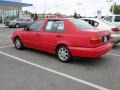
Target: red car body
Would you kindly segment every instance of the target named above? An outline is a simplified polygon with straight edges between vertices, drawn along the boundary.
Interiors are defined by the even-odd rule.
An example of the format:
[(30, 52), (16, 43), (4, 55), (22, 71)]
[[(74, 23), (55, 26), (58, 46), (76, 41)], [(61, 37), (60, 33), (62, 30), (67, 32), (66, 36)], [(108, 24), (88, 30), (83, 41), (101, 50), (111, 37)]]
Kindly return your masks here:
[[(14, 42), (16, 37), (19, 37), (22, 42), (25, 48), (26, 47), (31, 48), (43, 51), (54, 54), (56, 54), (56, 51), (58, 47), (62, 45), (62, 46), (66, 46), (69, 50), (72, 56), (75, 57), (83, 57), (94, 58), (99, 57), (102, 55), (103, 55), (108, 52), (112, 48), (112, 44), (110, 41), (110, 32), (105, 30), (96, 30), (93, 28), (84, 28), (81, 26), (83, 28), (78, 28), (76, 23), (74, 19), (60, 18), (49, 18), (47, 19), (43, 19), (43, 23), (40, 30), (32, 30), (34, 31), (28, 30), (23, 30), (15, 31), (12, 36), (12, 41)], [(46, 30), (49, 29), (52, 22), (53, 21), (57, 23), (57, 21), (62, 21), (63, 24), (64, 22), (63, 31), (54, 31), (54, 30), (50, 32)], [(48, 20), (49, 22), (48, 26), (47, 27)], [(62, 24), (60, 28), (59, 26), (59, 30), (62, 26)]]

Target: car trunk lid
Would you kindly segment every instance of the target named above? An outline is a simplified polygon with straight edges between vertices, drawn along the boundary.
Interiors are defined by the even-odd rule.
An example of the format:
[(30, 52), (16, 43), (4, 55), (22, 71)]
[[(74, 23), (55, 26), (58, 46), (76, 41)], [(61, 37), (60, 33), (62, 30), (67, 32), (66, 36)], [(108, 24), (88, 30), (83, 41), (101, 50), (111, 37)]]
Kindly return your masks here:
[[(109, 42), (110, 42), (111, 37), (110, 39), (111, 35), (110, 37), (111, 34), (109, 30), (100, 30), (96, 29), (98, 30), (94, 29), (89, 29), (85, 30), (80, 30), (79, 29), (80, 33), (77, 33), (80, 35), (80, 39), (81, 37), (83, 41), (80, 42), (79, 40), (80, 46), (86, 45), (84, 46), (86, 47), (97, 47), (107, 44)], [(81, 35), (80, 34), (81, 32)]]

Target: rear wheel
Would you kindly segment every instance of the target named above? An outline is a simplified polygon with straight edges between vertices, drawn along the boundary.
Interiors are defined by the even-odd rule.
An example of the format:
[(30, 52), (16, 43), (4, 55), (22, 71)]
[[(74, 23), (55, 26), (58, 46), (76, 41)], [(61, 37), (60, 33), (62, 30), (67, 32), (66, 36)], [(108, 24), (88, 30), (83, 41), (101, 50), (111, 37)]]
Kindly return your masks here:
[(16, 24), (15, 27), (18, 28), (21, 26), (18, 24)]
[(19, 40), (21, 39), (17, 37), (16, 39), (15, 37), (14, 44), (16, 49), (22, 50), (24, 47), (24, 46), (21, 40)]
[(61, 46), (57, 48), (56, 54), (60, 61), (63, 62), (68, 63), (66, 62), (71, 62), (72, 61), (71, 58), (72, 57), (70, 52), (68, 48), (65, 46)]

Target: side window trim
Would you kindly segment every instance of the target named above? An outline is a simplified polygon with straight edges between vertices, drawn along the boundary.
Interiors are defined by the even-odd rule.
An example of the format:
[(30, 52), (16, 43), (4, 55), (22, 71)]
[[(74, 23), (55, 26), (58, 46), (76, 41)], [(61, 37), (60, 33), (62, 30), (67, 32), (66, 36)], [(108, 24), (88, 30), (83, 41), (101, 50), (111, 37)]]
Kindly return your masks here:
[[(64, 29), (65, 25), (63, 20), (60, 20), (58, 25), (57, 28), (57, 32), (64, 32)], [(60, 30), (58, 29), (60, 24), (61, 22), (63, 25), (62, 29)]]

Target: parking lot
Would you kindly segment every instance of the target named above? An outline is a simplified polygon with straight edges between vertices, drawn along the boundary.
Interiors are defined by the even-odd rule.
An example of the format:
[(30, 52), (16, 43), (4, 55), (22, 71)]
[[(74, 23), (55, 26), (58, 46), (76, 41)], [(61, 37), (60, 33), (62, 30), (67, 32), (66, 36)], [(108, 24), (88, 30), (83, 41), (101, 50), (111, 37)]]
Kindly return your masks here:
[(0, 90), (119, 90), (120, 88), (120, 45), (115, 46), (109, 53), (97, 59), (91, 60), (86, 59), (82, 58), (74, 58), (72, 63), (64, 63), (60, 62), (57, 58), (49, 54), (34, 50), (29, 49), (19, 50), (15, 49), (11, 41), (11, 37), (12, 33), (17, 29), (14, 28), (0, 27)]

